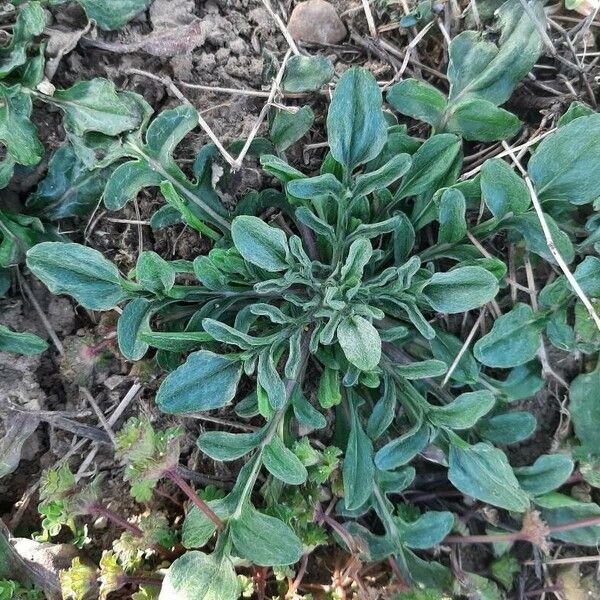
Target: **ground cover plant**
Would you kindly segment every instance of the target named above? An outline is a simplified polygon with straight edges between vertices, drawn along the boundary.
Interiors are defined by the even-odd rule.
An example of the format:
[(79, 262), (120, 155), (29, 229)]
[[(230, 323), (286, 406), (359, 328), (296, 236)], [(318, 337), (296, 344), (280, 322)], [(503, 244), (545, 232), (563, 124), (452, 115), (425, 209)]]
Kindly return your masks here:
[[(509, 100), (546, 55), (577, 73), (591, 105), (595, 95), (570, 36), (565, 57), (554, 48), (546, 30), (554, 23), (542, 3), (510, 1), (471, 8), (465, 25), (445, 38), (442, 85), (428, 82), (417, 67), (406, 73), (410, 52), (436, 21), (437, 8), (420, 3), (398, 21), (401, 27), (422, 27), (390, 81), (382, 84), (371, 69), (355, 63), (336, 70), (329, 56), (299, 52), (294, 43), (279, 57), (264, 52), (268, 123), (223, 147), (198, 109), (167, 76), (136, 70), (167, 88), (176, 100), (161, 110), (137, 93), (100, 77), (57, 87), (50, 80), (44, 37), (50, 16), (66, 9), (62, 2), (15, 2), (9, 14), (11, 38), (1, 51), (2, 184), (7, 188), (45, 160), (45, 171), (19, 211), (0, 208), (0, 279), (7, 294), (13, 278), (36, 303), (27, 277), (36, 278), (54, 296), (68, 296), (89, 315), (103, 313), (101, 340), (83, 336), (64, 348), (47, 319), (42, 321), (60, 357), (61, 373), (85, 400), (100, 425), (65, 410), (28, 410), (7, 396), (4, 438), (0, 439), (0, 477), (17, 473), (23, 449), (41, 421), (95, 443), (89, 459), (75, 450), (41, 469), (35, 489), (37, 509), (31, 544), (65, 542), (72, 554), (63, 567), (40, 571), (24, 561), (12, 532), (0, 530), (0, 597), (212, 599), (263, 598), (514, 598), (598, 592), (584, 570), (554, 571), (550, 566), (592, 563), (600, 537), (597, 437), (600, 341), (598, 227), (600, 115), (574, 97), (533, 131)], [(127, 270), (92, 245), (77, 225), (97, 211), (139, 210), (138, 197), (155, 198), (146, 220), (155, 235), (179, 227), (196, 240), (185, 259), (140, 246)], [(151, 391), (146, 404), (118, 407), (109, 418), (92, 392), (113, 354)], [(105, 32), (119, 29), (151, 5), (150, 1), (119, 0), (109, 12), (102, 3), (81, 0), (74, 8)], [(51, 352), (41, 336), (0, 325), (0, 348), (15, 355)], [(35, 105), (59, 115), (64, 142), (48, 156), (36, 130)], [(244, 170), (243, 157), (253, 160), (263, 182), (232, 200), (222, 190)], [(555, 389), (564, 420), (553, 437), (534, 398), (548, 404)], [(322, 132), (321, 153), (304, 165), (293, 150), (310, 131)], [(385, 47), (371, 29), (373, 15), (396, 20), (394, 7), (360, 7), (375, 53)], [(200, 128), (209, 135), (186, 161), (181, 151)], [(304, 102), (325, 88), (330, 94), (322, 114)], [(113, 534), (99, 541), (94, 528), (100, 521)], [(73, 43), (99, 44), (84, 37), (87, 25)]]

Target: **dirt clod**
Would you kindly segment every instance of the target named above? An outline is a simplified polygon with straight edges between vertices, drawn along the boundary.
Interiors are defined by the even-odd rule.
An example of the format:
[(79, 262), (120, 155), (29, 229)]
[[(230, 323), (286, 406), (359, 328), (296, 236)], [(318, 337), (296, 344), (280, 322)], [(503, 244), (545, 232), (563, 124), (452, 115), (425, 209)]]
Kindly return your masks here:
[(295, 40), (301, 42), (325, 44), (334, 44), (343, 40), (347, 34), (346, 28), (332, 5), (324, 0), (309, 0), (296, 6), (291, 15), (288, 26), (289, 32)]

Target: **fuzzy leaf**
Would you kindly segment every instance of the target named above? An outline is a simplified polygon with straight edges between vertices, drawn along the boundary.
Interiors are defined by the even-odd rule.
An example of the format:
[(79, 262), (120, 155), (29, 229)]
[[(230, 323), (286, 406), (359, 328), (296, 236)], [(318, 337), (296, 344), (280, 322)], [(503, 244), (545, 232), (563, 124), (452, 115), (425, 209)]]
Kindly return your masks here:
[(152, 0), (120, 0), (116, 2), (107, 3), (106, 0), (77, 0), (81, 5), (85, 11), (89, 19), (95, 22), (99, 28), (106, 30), (114, 30), (122, 27), (151, 4)]
[(510, 213), (517, 214), (525, 212), (531, 204), (530, 194), (525, 183), (506, 162), (500, 159), (490, 159), (484, 163), (481, 172), (481, 188), (484, 200), (492, 213), (496, 218), (500, 219)]
[(600, 360), (592, 373), (583, 373), (579, 375), (572, 381), (569, 394), (570, 400), (569, 409), (573, 422), (575, 433), (585, 452), (595, 456), (600, 456), (600, 452), (598, 448), (598, 433), (600, 426)]
[(241, 373), (241, 365), (220, 355), (204, 350), (200, 350), (189, 355), (187, 361), (166, 377), (159, 389), (156, 398), (156, 402), (162, 411), (171, 414), (184, 414), (188, 412), (204, 411), (222, 407), (234, 398)]
[(460, 134), (465, 140), (488, 142), (507, 139), (515, 135), (519, 130), (521, 123), (515, 115), (503, 109), (497, 107), (491, 102), (478, 98), (472, 98), (461, 102), (454, 107), (447, 121), (446, 128), (449, 132)]
[(355, 510), (364, 504), (372, 493), (374, 471), (372, 442), (363, 430), (354, 403), (352, 407), (350, 433), (347, 444), (343, 467), (344, 501), (346, 510)]
[(236, 248), (247, 261), (259, 267), (271, 272), (285, 271), (289, 268), (288, 260), (289, 250), (288, 242), (285, 233), (281, 230), (270, 226), (257, 217), (247, 216), (239, 216), (234, 219), (232, 226), (232, 237)]
[(495, 403), (495, 397), (489, 390), (482, 390), (478, 391), (464, 393), (458, 396), (454, 401), (447, 405), (430, 409), (428, 416), (430, 422), (439, 427), (446, 427), (457, 430), (469, 429), (474, 426), (477, 421), (491, 410)]
[[(543, 44), (535, 25), (517, 0), (509, 0), (497, 11), (502, 32), (497, 45), (483, 39), (483, 34), (476, 31), (466, 31), (453, 38), (449, 51), (448, 77), (450, 82), (450, 92), (449, 97), (451, 102), (473, 97), (485, 99), (497, 105), (501, 104), (507, 100), (518, 83), (531, 69), (539, 57)], [(540, 22), (544, 23), (543, 6), (541, 2), (533, 2), (532, 8)]]
[(249, 453), (259, 445), (264, 436), (264, 431), (260, 430), (252, 433), (233, 433), (221, 431), (209, 431), (201, 434), (197, 440), (197, 444), (200, 450), (216, 461), (227, 461), (236, 460)]
[(464, 441), (461, 445), (451, 444), (449, 454), (449, 467), (448, 476), (453, 485), (464, 494), (510, 511), (519, 512), (525, 512), (529, 506), (529, 500), (527, 494), (521, 489), (504, 453), (500, 450), (488, 444), (480, 443), (470, 446), (463, 447)]
[(274, 436), (270, 443), (264, 447), (263, 458), (263, 464), (271, 474), (281, 481), (289, 485), (300, 485), (306, 482), (307, 476), (307, 471), (305, 467), (294, 453), (284, 445), (280, 437)]
[(514, 473), (519, 481), (520, 486), (528, 493), (535, 496), (553, 491), (563, 485), (570, 476), (575, 465), (569, 456), (558, 454), (553, 455), (543, 455), (537, 458), (533, 465), (514, 469)]
[(26, 332), (16, 332), (3, 325), (0, 324), (0, 352), (9, 352), (28, 355), (36, 355), (45, 351), (48, 347), (47, 342), (38, 336), (34, 334)]
[(529, 305), (518, 303), (512, 310), (496, 319), (490, 332), (478, 341), (474, 347), (474, 354), (476, 359), (487, 366), (503, 368), (509, 368), (524, 364), (534, 358), (541, 346), (541, 326), (536, 320), (535, 314)]
[(381, 339), (375, 327), (368, 321), (362, 317), (355, 315), (344, 319), (339, 325), (337, 329), (337, 333), (338, 341), (348, 361), (362, 371), (369, 371), (374, 369), (379, 363), (381, 356)]
[[(31, 166), (36, 165), (41, 159), (44, 153), (44, 149), (37, 136), (37, 130), (30, 120), (32, 109), (31, 97), (23, 93), (19, 86), (6, 87), (2, 85), (0, 89), (0, 141), (6, 148), (7, 157), (4, 161), (4, 166), (8, 165), (7, 161), (11, 161), (21, 164)], [(9, 170), (9, 178), (12, 173), (12, 166)]]
[(86, 216), (99, 202), (109, 176), (109, 169), (100, 169), (88, 170), (70, 146), (62, 146), (53, 155), (49, 162), (47, 176), (39, 183), (35, 192), (28, 197), (27, 202), (28, 208), (34, 209), (38, 215), (54, 220), (76, 216)]
[(428, 83), (415, 79), (407, 79), (398, 83), (391, 87), (387, 95), (387, 101), (399, 112), (415, 119), (423, 121), (435, 126), (440, 122), (447, 107), (447, 100), (444, 94)]
[(537, 424), (536, 418), (530, 413), (523, 411), (515, 411), (497, 415), (483, 419), (477, 424), (477, 432), (483, 439), (497, 445), (506, 445), (520, 442), (530, 437), (535, 431)]
[(428, 426), (417, 426), (404, 434), (389, 442), (378, 451), (375, 456), (375, 463), (378, 469), (385, 470), (390, 470), (410, 462), (417, 454), (423, 450), (429, 441), (430, 435)]
[(559, 128), (556, 132), (542, 140), (528, 163), (528, 171), (533, 182), (540, 200), (564, 200), (577, 205), (588, 203), (600, 196), (600, 174), (597, 168), (600, 157), (600, 114), (595, 114), (591, 116), (581, 117)]
[(452, 314), (461, 313), (482, 306), (494, 298), (498, 290), (498, 282), (494, 275), (482, 267), (469, 266), (461, 267), (445, 273), (435, 273), (424, 288), (423, 295), (432, 308), (438, 312)]
[(314, 121), (314, 113), (309, 106), (305, 106), (294, 112), (278, 109), (273, 120), (270, 130), (270, 138), (278, 150), (283, 152), (300, 139), (308, 132)]
[(400, 531), (400, 539), (402, 544), (410, 548), (417, 549), (428, 549), (440, 543), (450, 532), (454, 524), (454, 515), (449, 512), (442, 512), (428, 511), (422, 515), (415, 521), (408, 523), (402, 522), (399, 527)]
[(359, 176), (355, 179), (353, 194), (357, 196), (365, 195), (386, 188), (406, 174), (411, 165), (411, 156), (405, 153), (395, 156), (378, 169)]
[[(535, 500), (536, 505), (540, 507), (543, 520), (550, 526), (575, 522), (583, 519), (600, 517), (600, 506), (592, 502), (581, 502), (576, 499), (554, 492), (542, 496), (538, 496)], [(568, 530), (550, 533), (553, 539), (576, 545), (596, 547), (600, 542), (600, 524)]]
[(84, 307), (93, 310), (110, 310), (127, 297), (121, 286), (121, 279), (117, 268), (96, 250), (75, 243), (44, 242), (29, 250), (27, 254), (27, 265), (31, 270), (49, 289), (54, 294), (70, 294)]
[(282, 87), (284, 91), (298, 93), (296, 92), (314, 91), (318, 90), (332, 79), (335, 73), (333, 65), (330, 59), (324, 56), (311, 56), (297, 55), (290, 58), (287, 64), (284, 76), (282, 80)]
[(387, 136), (387, 128), (382, 109), (382, 96), (376, 81), (371, 73), (363, 69), (351, 68), (344, 73), (337, 85), (328, 111), (327, 122), (328, 139), (332, 156), (350, 172), (356, 167), (377, 157), (386, 142)]
[(467, 226), (465, 218), (466, 202), (463, 194), (459, 190), (452, 188), (448, 188), (442, 195), (439, 201), (439, 214), (438, 218), (440, 225), (438, 233), (438, 243), (455, 243), (460, 241), (466, 236), (467, 230)]
[(141, 123), (143, 115), (139, 106), (129, 95), (118, 93), (113, 82), (106, 79), (99, 78), (88, 81), (78, 82), (70, 88), (65, 90), (57, 90), (52, 97), (52, 101), (65, 112), (65, 125), (78, 136), (82, 136), (88, 132), (98, 132), (111, 136), (115, 136), (124, 132), (136, 129)]
[(159, 600), (225, 600), (238, 600), (240, 593), (240, 585), (236, 573), (230, 560), (226, 556), (220, 559), (213, 555), (207, 555), (198, 551), (189, 551), (172, 563), (167, 572), (162, 584)]
[(246, 506), (239, 518), (230, 521), (230, 531), (236, 554), (260, 566), (267, 566), (290, 565), (300, 560), (302, 553), (302, 543), (296, 535), (287, 525), (277, 518), (262, 513), (250, 506)]

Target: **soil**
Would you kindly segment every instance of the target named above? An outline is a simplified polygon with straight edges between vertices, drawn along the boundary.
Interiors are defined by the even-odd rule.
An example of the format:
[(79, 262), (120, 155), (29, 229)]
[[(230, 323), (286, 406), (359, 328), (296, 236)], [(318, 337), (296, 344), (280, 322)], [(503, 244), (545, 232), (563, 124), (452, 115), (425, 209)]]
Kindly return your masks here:
[[(109, 33), (87, 31), (84, 13), (74, 2), (53, 7), (49, 29), (55, 54), (53, 84), (60, 89), (80, 80), (104, 77), (114, 80), (120, 88), (141, 93), (157, 112), (180, 104), (163, 84), (133, 71), (145, 71), (173, 81), (200, 112), (224, 144), (247, 137), (264, 103), (264, 98), (194, 89), (184, 83), (244, 90), (267, 89), (262, 78), (264, 55), (269, 52), (281, 60), (288, 47), (282, 35), (260, 0), (155, 0), (150, 9), (119, 31)], [(65, 298), (53, 296), (23, 269), (21, 273), (65, 349), (65, 359), (54, 345), (42, 356), (20, 357), (0, 353), (0, 402), (33, 411), (55, 411), (100, 430), (100, 426), (78, 386), (88, 387), (103, 413), (109, 414), (139, 381), (143, 386), (121, 418), (144, 413), (160, 425), (182, 424), (157, 412), (153, 399), (158, 384), (153, 364), (132, 365), (120, 357), (115, 341), (114, 316), (89, 313)], [(142, 192), (136, 202), (113, 214), (99, 208), (89, 219), (73, 220), (60, 224), (73, 240), (93, 246), (115, 262), (124, 274), (132, 268), (141, 250), (153, 250), (166, 258), (190, 259), (207, 252), (211, 246), (181, 225), (154, 232), (146, 225), (123, 221), (147, 222), (162, 202), (155, 190)], [(45, 419), (24, 444), (18, 471), (0, 480), (0, 516), (18, 535), (27, 536), (39, 529), (36, 487), (43, 469), (53, 465), (70, 452), (77, 437)], [(401, 59), (373, 47), (368, 40), (368, 26), (359, 2), (332, 1), (351, 34), (345, 44), (310, 48), (330, 55), (339, 74), (351, 64), (367, 66), (381, 78), (391, 78)], [(564, 438), (564, 388), (551, 382), (538, 394), (514, 407), (532, 412), (538, 418), (538, 428), (532, 439), (507, 449), (512, 465), (530, 464)], [(137, 512), (122, 482), (122, 475), (107, 445), (88, 443), (73, 456), (73, 468), (78, 468), (91, 450), (96, 453), (93, 463), (84, 465), (88, 472), (102, 472), (107, 483), (107, 498), (125, 514)], [(523, 84), (509, 105), (525, 122), (525, 136), (564, 110), (570, 95), (556, 99), (530, 87), (529, 82)], [(47, 330), (26, 292), (15, 282), (8, 297), (0, 300), (0, 324), (48, 337)], [(194, 441), (205, 423), (188, 419), (185, 424), (188, 434), (183, 463), (219, 486), (229, 487), (239, 465), (209, 461), (195, 449)], [(325, 97), (315, 94), (289, 104), (309, 103), (317, 114), (316, 125), (304, 141), (287, 154), (291, 163), (307, 171), (317, 166), (325, 150), (304, 148), (324, 141)], [(236, 177), (224, 177), (217, 183), (221, 196), (233, 206), (247, 191), (273, 184), (250, 156)], [(60, 116), (43, 105), (36, 106), (34, 116), (48, 158), (64, 139)], [(305, 580), (310, 585), (330, 585), (335, 570), (344, 565), (348, 557), (327, 549), (317, 554)], [(45, 175), (46, 162), (14, 179), (2, 201), (19, 204)], [(117, 530), (100, 521), (90, 527), (87, 555), (97, 560), (101, 548), (109, 548)], [(199, 130), (188, 136), (177, 150), (178, 163), (188, 168), (200, 148), (211, 140)], [(420, 59), (432, 68), (444, 70), (445, 59), (439, 43), (425, 39), (419, 49)], [(155, 505), (172, 515), (181, 514), (181, 501), (169, 484), (161, 484)], [(461, 550), (462, 568), (485, 573), (491, 557)], [(579, 363), (562, 355), (553, 364), (567, 380), (579, 371)], [(196, 22), (201, 21), (190, 50), (175, 32)], [(92, 361), (82, 359), (81, 347), (99, 345), (101, 349)], [(404, 32), (394, 33), (394, 45), (403, 49), (408, 41)], [(375, 589), (381, 591), (390, 574), (384, 571), (383, 579), (373, 578)], [(407, 121), (414, 135), (426, 133), (422, 125)], [(424, 484), (422, 492), (434, 491), (439, 483)], [(174, 56), (169, 47), (184, 44)], [(293, 3), (289, 0), (281, 3), (289, 12)], [(0, 438), (5, 433), (0, 419)]]

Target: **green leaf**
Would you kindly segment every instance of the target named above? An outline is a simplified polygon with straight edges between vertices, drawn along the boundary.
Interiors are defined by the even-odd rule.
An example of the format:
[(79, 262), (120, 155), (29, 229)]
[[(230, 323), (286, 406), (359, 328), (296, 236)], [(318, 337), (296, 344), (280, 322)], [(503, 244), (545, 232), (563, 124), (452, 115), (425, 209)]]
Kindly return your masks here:
[(270, 138), (278, 150), (283, 152), (293, 144), (301, 139), (310, 129), (314, 121), (314, 113), (309, 106), (304, 106), (298, 110), (293, 111), (277, 109), (276, 113), (270, 128)]
[(230, 521), (230, 531), (236, 554), (260, 566), (275, 566), (292, 564), (301, 559), (303, 549), (302, 543), (296, 535), (287, 525), (277, 518), (262, 513), (247, 504), (244, 508), (240, 517)]
[(231, 234), (236, 248), (247, 261), (270, 272), (286, 271), (289, 267), (288, 259), (289, 253), (288, 242), (285, 233), (281, 230), (270, 226), (260, 219), (252, 216), (238, 216), (233, 221)]
[[(551, 493), (536, 497), (535, 502), (541, 509), (542, 518), (550, 527), (574, 522), (585, 519), (600, 517), (600, 507), (595, 503), (585, 503), (552, 491)], [(576, 545), (596, 547), (600, 542), (600, 524), (563, 531), (554, 532), (550, 534), (553, 539)]]
[(203, 411), (219, 408), (231, 401), (235, 395), (238, 382), (241, 376), (241, 365), (237, 362), (205, 350), (200, 350), (189, 355), (186, 362), (165, 378), (158, 391), (156, 398), (157, 405), (164, 412), (171, 414), (183, 414), (188, 412)]
[(439, 407), (433, 407), (429, 410), (428, 417), (430, 422), (434, 425), (440, 427), (446, 427), (457, 430), (469, 429), (473, 427), (478, 420), (492, 409), (495, 403), (495, 397), (490, 391), (486, 390), (462, 393), (454, 401), (447, 405)]
[(396, 390), (394, 385), (389, 376), (385, 376), (384, 381), (383, 392), (381, 397), (374, 406), (367, 423), (367, 435), (374, 441), (381, 437), (391, 424), (395, 416), (395, 410), (397, 403)]
[(271, 474), (281, 481), (289, 485), (300, 485), (306, 482), (307, 476), (307, 472), (306, 467), (302, 464), (297, 456), (288, 448), (284, 444), (279, 436), (274, 436), (270, 442), (264, 447), (262, 459), (264, 465)]
[(41, 242), (60, 239), (55, 230), (44, 225), (38, 218), (16, 213), (4, 212), (0, 210), (0, 268), (4, 269), (22, 263), (29, 249)]
[(585, 452), (600, 457), (600, 451), (598, 447), (598, 433), (600, 426), (600, 362), (599, 360), (593, 372), (579, 374), (571, 383), (569, 394), (570, 399), (569, 410), (574, 427), (575, 433)]
[[(463, 342), (449, 333), (435, 329), (435, 337), (429, 341), (434, 358), (443, 362), (448, 365), (452, 364), (463, 348)], [(463, 352), (459, 361), (451, 376), (451, 380), (466, 384), (472, 384), (478, 381), (480, 368), (468, 349)]]
[(471, 98), (455, 104), (448, 118), (445, 128), (450, 132), (461, 135), (465, 140), (488, 142), (507, 139), (515, 135), (522, 124), (515, 115), (503, 109), (497, 107), (491, 102), (477, 98)]
[(227, 557), (218, 558), (214, 555), (207, 555), (198, 551), (189, 551), (172, 563), (167, 572), (163, 581), (158, 600), (238, 600), (241, 590), (238, 578), (231, 562)]
[(409, 548), (418, 549), (428, 549), (442, 542), (445, 537), (450, 533), (454, 524), (454, 515), (449, 512), (444, 512), (428, 511), (422, 515), (416, 520), (409, 523), (400, 522), (399, 528), (400, 532), (399, 535), (401, 543)]
[[(40, 2), (30, 2), (19, 7), (17, 17), (12, 30), (12, 36), (8, 44), (4, 44), (0, 49), (0, 79), (4, 79), (8, 75), (16, 68), (26, 64), (28, 57), (28, 51), (37, 37), (42, 33), (46, 23), (46, 16), (43, 8)], [(25, 86), (25, 77), (21, 77), (21, 80)]]
[(44, 352), (48, 347), (47, 342), (38, 336), (34, 334), (26, 332), (16, 332), (3, 325), (0, 324), (0, 352), (10, 352), (28, 355), (35, 355)]
[(48, 288), (54, 294), (66, 293), (72, 296), (84, 307), (93, 310), (110, 310), (127, 297), (121, 285), (121, 279), (117, 268), (98, 251), (75, 243), (45, 242), (30, 249), (27, 254), (27, 264), (30, 269)]
[(99, 202), (109, 175), (109, 169), (100, 169), (88, 170), (69, 145), (58, 148), (49, 161), (47, 175), (38, 185), (34, 193), (27, 198), (27, 207), (33, 209), (37, 215), (56, 220), (76, 216), (86, 216)]
[(398, 83), (391, 87), (387, 95), (387, 101), (399, 112), (412, 118), (426, 122), (435, 127), (440, 122), (447, 107), (447, 100), (444, 94), (428, 83), (414, 79), (407, 79)]
[(578, 118), (568, 124), (561, 127), (554, 133), (542, 140), (528, 163), (528, 171), (540, 200), (564, 200), (577, 205), (588, 203), (600, 196), (600, 174), (597, 168), (600, 157), (600, 113), (590, 116)]
[(306, 177), (303, 173), (289, 165), (286, 161), (276, 156), (263, 154), (260, 158), (260, 163), (264, 170), (285, 183), (286, 183), (295, 179), (301, 179)]
[(558, 454), (553, 455), (543, 455), (537, 458), (533, 465), (514, 469), (514, 472), (522, 489), (530, 494), (535, 496), (547, 493), (557, 489), (565, 483), (570, 476), (575, 465), (569, 456)]
[[(7, 87), (0, 85), (0, 140), (6, 148), (7, 157), (4, 161), (5, 166), (10, 161), (29, 166), (36, 165), (44, 155), (44, 149), (37, 136), (36, 127), (31, 123), (30, 118), (32, 111), (32, 102), (30, 96), (23, 93), (18, 85)], [(10, 175), (12, 175), (12, 169), (9, 169)]]
[(382, 109), (382, 96), (376, 81), (372, 74), (367, 69), (351, 68), (343, 74), (337, 85), (328, 111), (327, 122), (328, 139), (332, 156), (345, 167), (348, 173), (352, 172), (357, 166), (376, 158), (385, 144), (387, 137), (387, 128)]
[(449, 188), (443, 192), (439, 202), (439, 214), (438, 218), (440, 225), (438, 233), (438, 243), (455, 243), (460, 241), (466, 236), (467, 230), (467, 226), (465, 218), (466, 204), (464, 196), (459, 190), (453, 188)]
[(286, 398), (286, 388), (281, 378), (278, 374), (271, 348), (266, 348), (259, 354), (258, 373), (257, 378), (260, 385), (267, 395), (271, 406), (274, 410), (278, 410), (285, 404)]
[(481, 172), (481, 188), (484, 200), (495, 218), (501, 219), (509, 213), (518, 214), (525, 212), (531, 204), (531, 198), (525, 183), (506, 162), (500, 159), (490, 159), (483, 164)]
[(325, 366), (320, 378), (317, 393), (317, 398), (322, 408), (328, 409), (340, 404), (342, 398), (340, 388), (339, 373), (340, 372), (329, 367)]
[(379, 363), (381, 356), (381, 339), (375, 327), (368, 321), (362, 317), (355, 315), (343, 319), (338, 326), (337, 331), (337, 335), (338, 341), (348, 361), (362, 371), (369, 371), (374, 369)]
[(209, 431), (201, 434), (197, 441), (197, 446), (212, 459), (218, 461), (229, 461), (236, 460), (255, 449), (260, 443), (266, 433), (262, 430), (250, 433), (234, 433), (219, 431)]
[(429, 441), (430, 437), (430, 431), (428, 426), (417, 426), (382, 447), (375, 455), (375, 463), (378, 469), (385, 470), (390, 470), (410, 462), (417, 454), (423, 450)]
[[(412, 157), (412, 164), (395, 195), (395, 199), (399, 199), (433, 192), (440, 188), (440, 182), (443, 182), (456, 163), (460, 163), (462, 159), (460, 138), (452, 134), (441, 134), (432, 136), (422, 145)], [(414, 225), (419, 219), (411, 219)]]
[(114, 211), (119, 210), (125, 206), (127, 202), (135, 198), (141, 190), (146, 187), (157, 187), (161, 185), (163, 178), (161, 174), (148, 168), (147, 162), (140, 160), (126, 162), (115, 169), (108, 181), (103, 195), (104, 203), (108, 210)]
[(414, 380), (438, 377), (446, 373), (448, 369), (448, 365), (442, 361), (434, 359), (430, 359), (422, 361), (416, 361), (403, 365), (394, 365), (394, 371), (406, 379), (410, 380)]
[(89, 132), (98, 132), (111, 136), (136, 129), (141, 123), (143, 116), (139, 105), (129, 95), (117, 92), (114, 82), (101, 78), (79, 82), (65, 90), (57, 90), (52, 97), (52, 103), (57, 104), (65, 113), (65, 125), (78, 136), (82, 136)]
[(299, 92), (314, 91), (318, 90), (332, 79), (335, 73), (333, 65), (330, 59), (324, 56), (311, 56), (297, 55), (290, 58), (286, 66), (286, 69), (282, 81), (282, 87), (284, 91), (296, 93)]
[(117, 329), (119, 348), (124, 357), (134, 361), (141, 360), (148, 350), (149, 346), (147, 342), (140, 337), (142, 333), (150, 330), (149, 322), (153, 312), (153, 303), (147, 299), (141, 298), (136, 298), (127, 304), (123, 312), (119, 317)]
[(358, 508), (366, 502), (372, 493), (374, 473), (373, 452), (372, 442), (364, 431), (358, 417), (356, 403), (352, 402), (351, 407), (351, 413), (350, 432), (347, 443), (343, 466), (344, 503), (347, 510), (353, 510)]
[(362, 196), (386, 188), (406, 174), (411, 165), (411, 158), (409, 154), (399, 154), (391, 159), (378, 169), (359, 176), (355, 179), (354, 187), (352, 191), (355, 196)]
[(139, 256), (135, 267), (136, 278), (141, 285), (147, 290), (156, 294), (164, 294), (169, 292), (175, 283), (175, 271), (168, 262), (153, 251), (144, 251)]
[[(466, 31), (454, 37), (449, 49), (449, 63), (447, 72), (450, 83), (450, 101), (454, 102), (471, 97), (482, 98), (498, 105), (506, 101), (522, 78), (532, 69), (540, 54), (543, 44), (535, 25), (517, 0), (508, 0), (498, 11), (499, 22), (502, 31), (497, 45), (484, 39), (484, 35), (476, 31)], [(541, 23), (545, 22), (542, 2), (533, 2), (531, 7)]]
[(482, 267), (469, 266), (461, 267), (445, 273), (434, 273), (423, 289), (423, 296), (432, 308), (437, 312), (452, 314), (461, 313), (482, 306), (494, 298), (498, 290), (498, 282), (494, 275)]
[(369, 240), (361, 237), (353, 241), (348, 251), (348, 254), (340, 272), (340, 279), (343, 285), (350, 287), (358, 285), (362, 279), (364, 270), (371, 258), (373, 253), (373, 249)]
[(529, 499), (526, 493), (521, 489), (504, 453), (500, 450), (486, 443), (478, 443), (472, 446), (465, 447), (451, 443), (449, 454), (449, 467), (448, 476), (452, 484), (459, 490), (465, 494), (493, 505), (513, 512), (525, 512), (529, 507)]
[(509, 368), (524, 364), (536, 356), (541, 344), (541, 327), (531, 306), (518, 302), (509, 312), (496, 319), (490, 332), (478, 341), (474, 347), (474, 355), (476, 359), (487, 366), (502, 368)]
[(497, 415), (481, 420), (477, 425), (477, 431), (483, 439), (497, 445), (506, 445), (520, 442), (530, 437), (535, 431), (537, 424), (536, 418), (531, 413), (523, 411), (516, 411)]
[(99, 28), (106, 30), (114, 30), (122, 27), (151, 4), (152, 0), (119, 0), (118, 2), (108, 3), (104, 0), (77, 0), (81, 5), (85, 11), (89, 19), (95, 22)]
[(139, 336), (140, 340), (155, 348), (176, 353), (187, 352), (196, 348), (204, 343), (213, 339), (209, 334), (202, 332), (196, 332), (192, 331), (186, 332), (168, 332), (140, 331)]
[[(527, 246), (530, 251), (540, 256), (552, 264), (556, 264), (556, 260), (549, 250), (547, 242), (542, 230), (537, 214), (531, 211), (529, 211), (513, 217), (505, 222), (509, 229), (515, 229), (525, 240)], [(567, 264), (571, 263), (575, 256), (574, 248), (567, 234), (560, 229), (555, 221), (549, 214), (544, 214), (554, 244), (559, 253)]]
[(327, 196), (340, 197), (344, 192), (344, 188), (338, 179), (330, 173), (326, 173), (321, 175), (309, 178), (298, 178), (291, 181), (287, 184), (286, 189), (294, 198), (307, 199), (313, 199), (320, 196)]
[(577, 118), (584, 116), (590, 116), (595, 114), (595, 111), (584, 103), (577, 101), (573, 101), (570, 105), (567, 111), (559, 118), (558, 123), (559, 127), (563, 126), (569, 123)]

